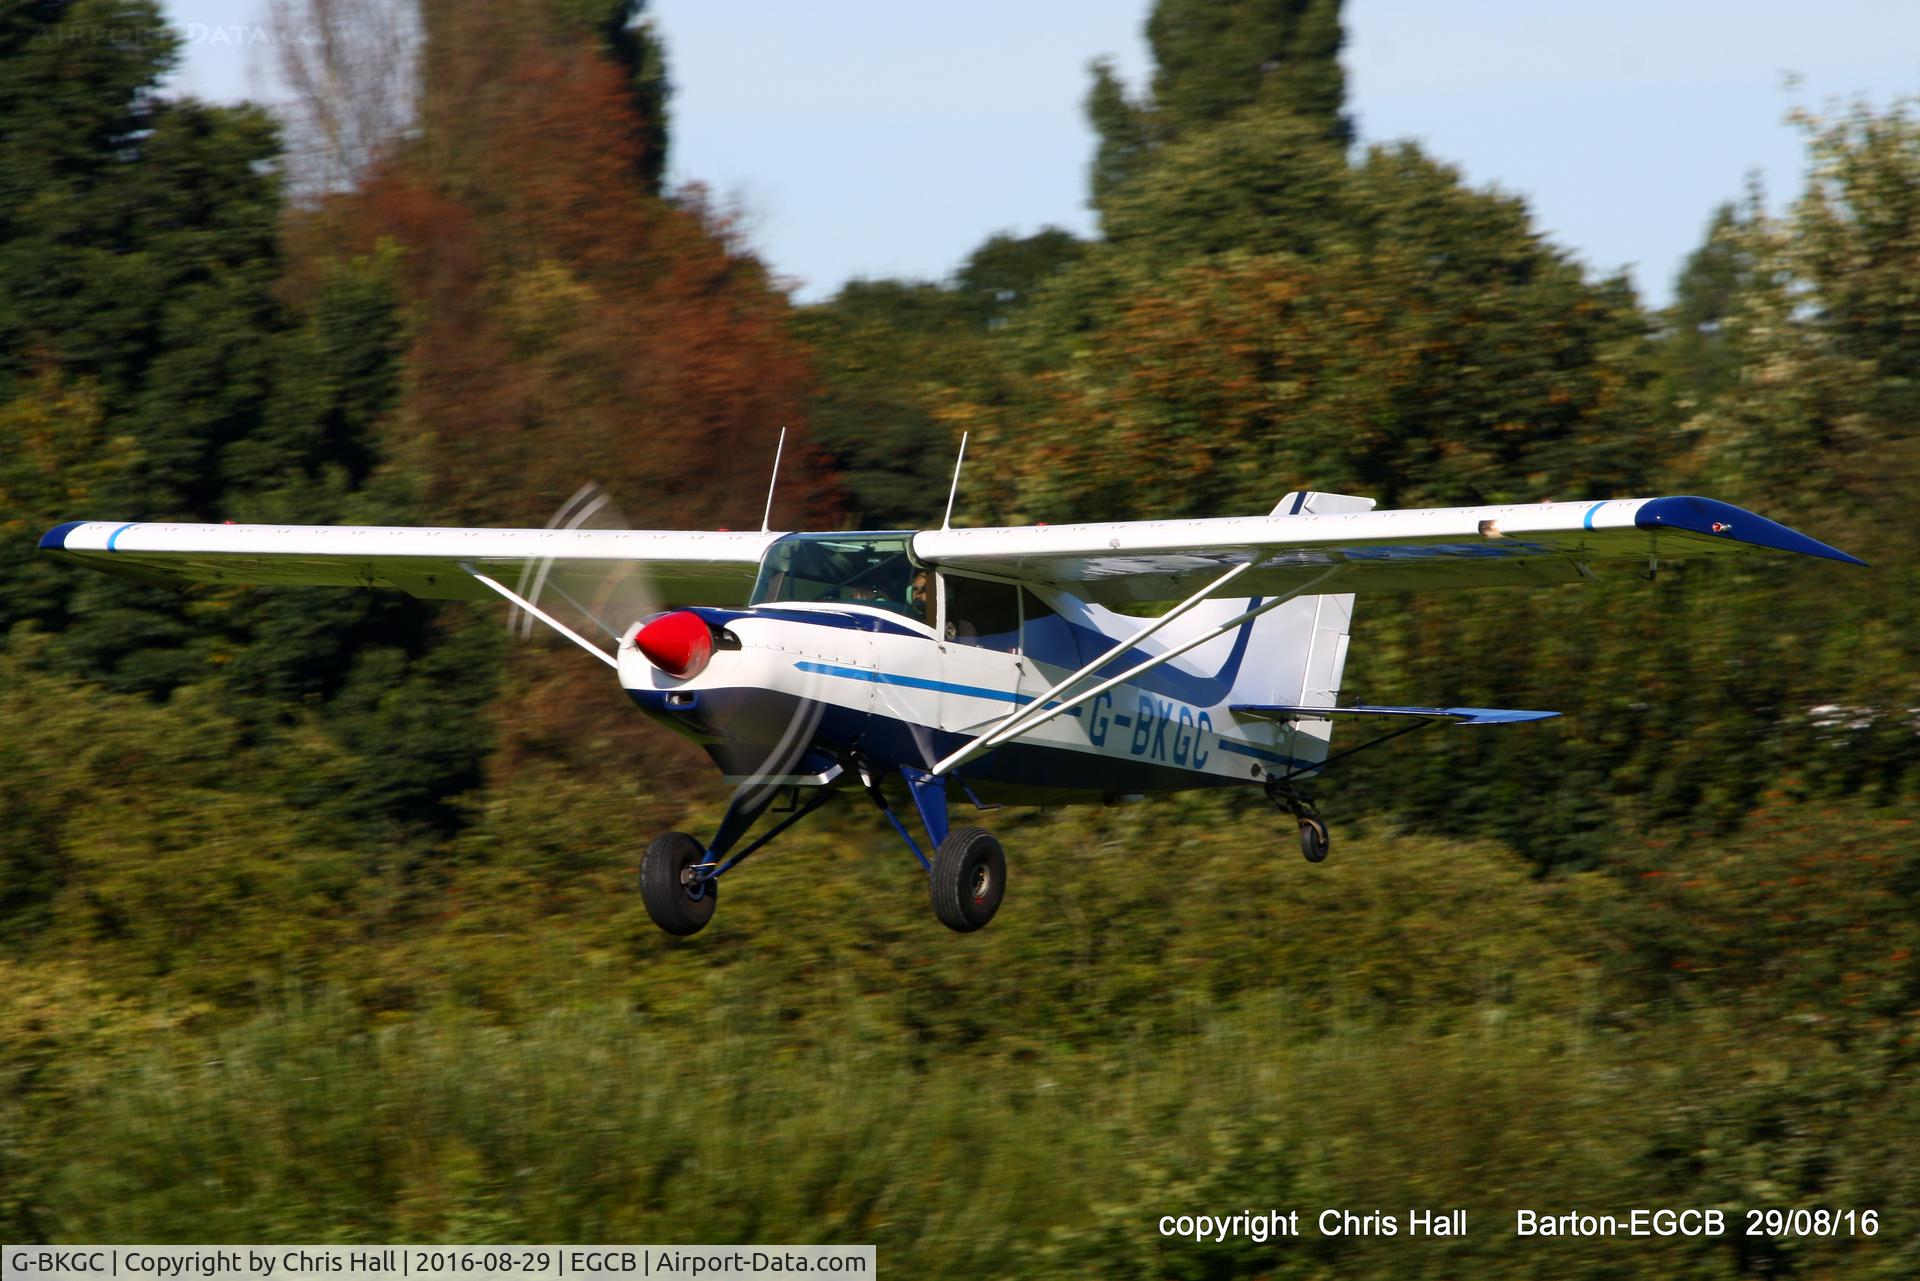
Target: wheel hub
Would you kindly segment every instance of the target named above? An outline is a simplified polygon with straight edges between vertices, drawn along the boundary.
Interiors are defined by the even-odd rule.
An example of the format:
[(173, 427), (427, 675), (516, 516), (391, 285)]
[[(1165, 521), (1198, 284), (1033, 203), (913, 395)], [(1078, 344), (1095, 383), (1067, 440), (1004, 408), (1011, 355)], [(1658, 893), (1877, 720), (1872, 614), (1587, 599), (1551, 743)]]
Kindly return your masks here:
[(699, 864), (690, 864), (681, 871), (679, 879), (689, 898), (697, 901), (705, 896), (709, 879), (701, 874), (702, 870)]

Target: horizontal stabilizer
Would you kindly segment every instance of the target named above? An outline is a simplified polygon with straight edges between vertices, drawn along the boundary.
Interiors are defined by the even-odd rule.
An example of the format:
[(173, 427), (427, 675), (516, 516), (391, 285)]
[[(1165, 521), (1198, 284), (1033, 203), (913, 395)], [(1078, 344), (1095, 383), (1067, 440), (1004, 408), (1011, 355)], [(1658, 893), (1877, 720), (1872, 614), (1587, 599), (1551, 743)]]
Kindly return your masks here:
[(1451, 721), (1458, 724), (1503, 724), (1536, 721), (1556, 717), (1561, 713), (1541, 710), (1460, 707), (1443, 708), (1433, 707), (1375, 706), (1318, 707), (1279, 705), (1232, 705), (1229, 710), (1239, 716), (1280, 721), (1342, 717), (1405, 718)]

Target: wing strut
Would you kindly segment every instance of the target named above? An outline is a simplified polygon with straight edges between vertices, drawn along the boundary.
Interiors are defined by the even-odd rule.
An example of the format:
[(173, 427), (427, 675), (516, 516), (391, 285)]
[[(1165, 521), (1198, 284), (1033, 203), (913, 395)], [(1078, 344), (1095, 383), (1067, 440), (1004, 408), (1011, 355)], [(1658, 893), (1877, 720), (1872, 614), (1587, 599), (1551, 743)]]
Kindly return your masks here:
[(539, 608), (530, 601), (463, 562), (461, 569), (475, 580), (502, 596), (603, 662), (618, 670), (618, 660), (604, 649), (590, 641)]
[(936, 764), (930, 772), (941, 776), (996, 746), (1021, 735), (1111, 689), (1168, 662), (1341, 575), (1348, 566), (1338, 564), (1300, 586), (1261, 602), (1255, 607), (1119, 674), (1084, 690), (1048, 708), (1045, 699), (1081, 679), (1138, 640), (1158, 630), (1252, 565), (1248, 562), (1236, 567), (1196, 596), (1190, 597), (1168, 614), (1154, 621), (1026, 707), (1020, 715), (979, 736)]

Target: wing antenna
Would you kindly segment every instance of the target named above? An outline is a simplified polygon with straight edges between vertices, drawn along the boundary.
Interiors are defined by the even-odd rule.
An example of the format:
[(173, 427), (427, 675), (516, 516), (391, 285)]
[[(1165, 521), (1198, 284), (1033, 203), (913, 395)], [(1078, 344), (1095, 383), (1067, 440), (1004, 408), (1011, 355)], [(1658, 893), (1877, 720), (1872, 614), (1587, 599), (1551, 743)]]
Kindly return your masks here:
[(942, 529), (949, 529), (959, 481), (969, 433), (963, 432), (955, 465), (949, 499), (943, 520)]
[(763, 518), (762, 532), (770, 532), (770, 519), (771, 511), (787, 429), (783, 426), (780, 432)]

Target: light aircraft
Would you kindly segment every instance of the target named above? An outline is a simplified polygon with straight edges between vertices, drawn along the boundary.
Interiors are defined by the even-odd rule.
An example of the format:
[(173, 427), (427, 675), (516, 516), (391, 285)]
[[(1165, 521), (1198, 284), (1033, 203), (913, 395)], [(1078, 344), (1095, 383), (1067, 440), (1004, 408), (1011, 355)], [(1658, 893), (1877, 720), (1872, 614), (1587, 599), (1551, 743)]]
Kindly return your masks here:
[[(627, 695), (648, 715), (700, 744), (736, 790), (711, 838), (669, 831), (646, 848), (639, 884), (650, 917), (669, 934), (693, 935), (712, 918), (722, 877), (835, 794), (858, 788), (881, 811), (928, 873), (935, 916), (954, 931), (976, 931), (995, 916), (1008, 884), (1004, 849), (985, 829), (950, 822), (951, 805), (1111, 803), (1191, 788), (1257, 787), (1297, 821), (1306, 859), (1325, 859), (1329, 834), (1302, 785), (1335, 760), (1425, 724), (1495, 725), (1542, 719), (1557, 713), (1482, 707), (1337, 706), (1357, 593), (1554, 585), (1591, 577), (1593, 563), (1791, 552), (1859, 566), (1865, 562), (1755, 514), (1705, 497), (1676, 497), (1376, 511), (1372, 499), (1301, 490), (1263, 516), (1013, 527), (810, 533), (641, 530), (337, 527), (71, 522), (48, 531), (39, 546), (53, 555), (140, 581), (391, 588), (425, 598), (506, 599), (615, 670)], [(630, 588), (643, 600), (597, 644), (541, 605), (565, 600), (597, 620)], [(1343, 718), (1380, 725), (1376, 738), (1331, 755), (1332, 727)], [(779, 821), (749, 843), (746, 835), (779, 802)], [(925, 848), (899, 815), (917, 810)]]

